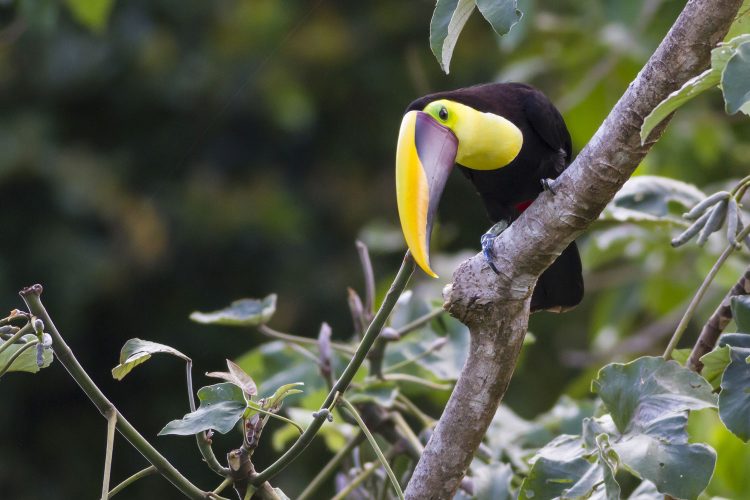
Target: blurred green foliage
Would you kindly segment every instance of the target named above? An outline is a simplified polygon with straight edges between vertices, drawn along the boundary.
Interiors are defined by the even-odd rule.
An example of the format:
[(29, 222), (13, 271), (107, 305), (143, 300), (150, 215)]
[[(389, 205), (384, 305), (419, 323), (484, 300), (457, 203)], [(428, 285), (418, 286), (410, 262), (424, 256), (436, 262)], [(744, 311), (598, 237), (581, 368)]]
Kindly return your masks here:
[[(352, 327), (345, 304), (346, 286), (360, 286), (361, 278), (352, 240), (359, 235), (370, 244), (380, 288), (387, 286), (401, 256), (392, 174), (395, 138), (402, 111), (411, 100), (428, 92), (493, 80), (525, 81), (542, 89), (562, 109), (577, 151), (586, 143), (668, 29), (683, 3), (655, 0), (520, 0), (523, 19), (503, 40), (495, 37), (480, 16), (471, 17), (456, 47), (450, 76), (443, 76), (430, 51), (427, 32), (434, 2), (335, 2), (319, 0), (100, 1), (0, 0), (0, 225), (0, 299), (9, 308), (21, 305), (14, 292), (35, 281), (45, 284), (45, 302), (66, 338), (99, 385), (146, 436), (154, 439), (164, 423), (187, 412), (181, 360), (150, 363), (119, 384), (109, 376), (124, 340), (137, 336), (168, 344), (191, 356), (199, 372), (221, 369), (226, 357), (237, 358), (261, 341), (257, 336), (190, 324), (189, 311), (218, 308), (240, 296), (279, 295), (274, 327), (314, 337), (322, 320), (332, 324), (335, 339), (349, 337)], [(530, 324), (539, 341), (527, 348), (504, 403), (526, 420), (549, 409), (562, 394), (587, 398), (595, 369), (607, 362), (661, 351), (686, 304), (724, 244), (718, 235), (703, 248), (672, 249), (669, 243), (680, 227), (661, 224), (611, 224), (604, 221), (581, 240), (587, 291), (583, 305), (563, 316), (536, 314)], [(0, 490), (7, 499), (86, 498), (99, 489), (105, 423), (56, 364), (36, 376), (9, 376), (0, 387)], [(726, 116), (720, 91), (712, 89), (682, 108), (638, 172), (678, 178), (711, 193), (748, 174), (750, 123), (744, 115)], [(444, 192), (434, 246), (440, 282), (418, 278), (414, 293), (437, 300), (455, 264), (477, 245), (489, 222), (470, 186), (457, 175)], [(708, 492), (735, 499), (745, 491), (750, 449), (703, 412), (691, 418), (691, 431), (717, 448), (719, 464)], [(192, 441), (161, 436), (155, 443), (185, 474), (203, 488), (215, 487), (215, 476), (201, 463)], [(724, 267), (684, 341), (685, 347), (748, 261), (741, 255)], [(318, 470), (326, 444), (317, 442), (278, 484), (286, 491), (297, 492)], [(255, 371), (284, 366), (280, 345), (269, 344), (241, 359), (242, 367), (271, 389), (284, 381), (261, 379)], [(176, 492), (158, 476), (138, 482), (122, 498), (176, 498)], [(144, 460), (117, 438), (113, 478), (123, 477), (144, 466)], [(436, 418), (446, 398), (435, 391), (414, 397)], [(262, 465), (278, 454), (269, 442), (255, 456)]]

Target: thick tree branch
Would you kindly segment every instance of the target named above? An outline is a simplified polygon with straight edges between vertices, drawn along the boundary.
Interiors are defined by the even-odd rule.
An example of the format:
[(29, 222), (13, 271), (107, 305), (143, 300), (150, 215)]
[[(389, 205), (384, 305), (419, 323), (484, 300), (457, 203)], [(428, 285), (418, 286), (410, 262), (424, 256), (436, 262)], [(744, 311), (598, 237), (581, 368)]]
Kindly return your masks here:
[(658, 127), (646, 143), (641, 145), (639, 133), (644, 117), (670, 93), (708, 66), (711, 51), (724, 37), (743, 0), (690, 0), (660, 45), (577, 159), (559, 178), (555, 186), (556, 195), (546, 192), (495, 241), (494, 252), (499, 275), (492, 273), (480, 254), (466, 261), (454, 272), (453, 281), (444, 291), (446, 309), (470, 328), (472, 341), (468, 359), (451, 397), (407, 488), (406, 497), (413, 499), (450, 499), (458, 487), (509, 383), (528, 324), (530, 294), (538, 276), (549, 266), (565, 247), (586, 229), (631, 175), (663, 130), (665, 123)]

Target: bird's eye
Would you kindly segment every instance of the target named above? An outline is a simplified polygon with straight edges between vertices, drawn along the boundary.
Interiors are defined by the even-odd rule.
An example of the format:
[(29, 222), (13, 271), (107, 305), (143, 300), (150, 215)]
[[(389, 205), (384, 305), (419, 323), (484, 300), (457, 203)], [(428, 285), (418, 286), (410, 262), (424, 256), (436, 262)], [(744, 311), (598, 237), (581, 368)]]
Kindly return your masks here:
[(438, 114), (439, 118), (444, 121), (447, 120), (448, 116), (448, 112), (446, 108), (442, 106)]

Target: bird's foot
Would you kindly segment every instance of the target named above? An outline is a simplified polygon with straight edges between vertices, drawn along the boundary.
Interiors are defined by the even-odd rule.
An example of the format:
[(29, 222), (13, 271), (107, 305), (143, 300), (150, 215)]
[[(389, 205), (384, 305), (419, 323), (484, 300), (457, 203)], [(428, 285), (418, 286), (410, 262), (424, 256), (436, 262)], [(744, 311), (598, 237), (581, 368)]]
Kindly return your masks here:
[(490, 228), (486, 233), (481, 236), (481, 242), (482, 252), (491, 269), (497, 274), (499, 274), (499, 272), (493, 263), (494, 259), (493, 242), (509, 225), (507, 221), (501, 220)]
[(556, 181), (555, 179), (548, 178), (544, 178), (540, 180), (544, 191), (549, 191), (552, 195), (556, 195), (556, 191), (555, 187)]

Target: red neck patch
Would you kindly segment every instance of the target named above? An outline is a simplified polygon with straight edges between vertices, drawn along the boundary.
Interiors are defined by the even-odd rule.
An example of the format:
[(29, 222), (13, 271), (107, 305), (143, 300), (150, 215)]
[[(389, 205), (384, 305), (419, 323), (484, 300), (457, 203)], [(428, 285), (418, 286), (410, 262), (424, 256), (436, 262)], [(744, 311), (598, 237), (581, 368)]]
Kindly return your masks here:
[(515, 205), (515, 207), (518, 211), (522, 213), (523, 212), (532, 204), (534, 200), (530, 198), (530, 200), (523, 201)]

